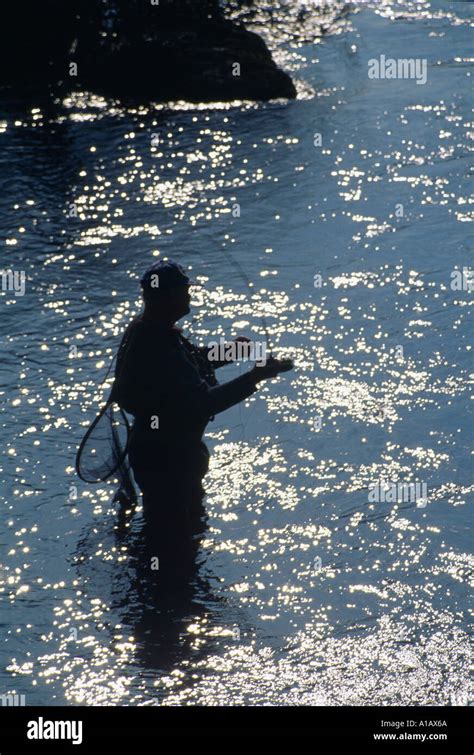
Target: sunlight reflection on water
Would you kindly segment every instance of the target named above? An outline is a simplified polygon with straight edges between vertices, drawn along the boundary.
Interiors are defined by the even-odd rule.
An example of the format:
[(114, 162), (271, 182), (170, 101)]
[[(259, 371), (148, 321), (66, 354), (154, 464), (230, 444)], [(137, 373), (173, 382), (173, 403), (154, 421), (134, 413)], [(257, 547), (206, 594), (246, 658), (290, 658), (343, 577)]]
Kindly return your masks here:
[[(467, 18), (460, 2), (431, 11), (429, 3), (383, 4), (355, 15), (325, 14), (326, 38), (318, 36), (322, 21), (310, 13), (290, 35), (287, 23), (268, 27), (269, 4), (260, 3), (251, 24), (264, 27), (279, 60), (297, 76), (300, 96), (295, 103), (127, 108), (90, 95), (75, 95), (63, 103), (59, 117), (39, 108), (0, 121), (9, 149), (9, 193), (0, 210), (7, 232), (8, 265), (27, 271), (28, 296), (3, 299), (2, 429), (5, 530), (0, 582), (11, 625), (3, 643), (5, 688), (27, 693), (29, 702), (107, 704), (450, 704), (453, 695), (467, 694), (467, 624), (463, 614), (470, 572), (467, 503), (472, 486), (469, 473), (468, 377), (471, 366), (467, 315), (471, 292), (450, 288), (450, 272), (467, 264), (465, 222), (470, 221), (467, 161), (473, 137), (469, 130), (466, 68)], [(87, 488), (74, 475), (75, 448), (102, 395), (99, 389), (121, 332), (139, 307), (138, 278), (143, 268), (158, 254), (178, 258), (204, 284), (185, 328), (199, 342), (243, 332), (263, 340), (262, 314), (275, 352), (295, 358), (296, 370), (210, 423), (207, 435), (213, 458), (206, 482), (209, 521), (195, 584), (157, 608), (139, 581), (141, 510), (137, 512), (125, 536), (117, 528), (111, 485)], [(402, 51), (416, 43), (430, 61), (427, 88), (393, 82), (393, 88), (367, 85), (366, 60), (379, 52), (380, 41)], [(409, 503), (370, 503), (368, 486), (382, 480), (427, 482), (430, 500), (424, 509)], [(232, 261), (237, 259), (254, 285), (249, 292)], [(246, 369), (246, 364), (227, 368), (226, 380)], [(323, 133), (323, 148), (314, 148), (314, 132)], [(421, 22), (428, 19), (439, 35), (435, 39)]]

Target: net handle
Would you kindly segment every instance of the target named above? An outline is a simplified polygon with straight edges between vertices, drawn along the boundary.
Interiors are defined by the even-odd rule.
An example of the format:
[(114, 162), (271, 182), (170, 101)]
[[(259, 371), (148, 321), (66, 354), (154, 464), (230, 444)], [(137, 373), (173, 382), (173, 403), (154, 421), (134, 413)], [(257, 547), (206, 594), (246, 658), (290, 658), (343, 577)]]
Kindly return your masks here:
[(85, 434), (81, 442), (76, 455), (75, 464), (75, 470), (79, 477), (82, 481), (90, 484), (102, 482), (106, 480), (114, 474), (123, 462), (127, 454), (128, 450), (130, 431), (130, 424), (123, 410), (119, 407), (120, 414), (125, 424), (127, 433), (127, 442), (121, 453), (115, 466), (104, 476), (95, 479), (85, 478), (81, 472), (81, 459), (84, 448), (91, 434), (110, 406), (114, 403), (114, 399), (110, 395), (106, 402)]

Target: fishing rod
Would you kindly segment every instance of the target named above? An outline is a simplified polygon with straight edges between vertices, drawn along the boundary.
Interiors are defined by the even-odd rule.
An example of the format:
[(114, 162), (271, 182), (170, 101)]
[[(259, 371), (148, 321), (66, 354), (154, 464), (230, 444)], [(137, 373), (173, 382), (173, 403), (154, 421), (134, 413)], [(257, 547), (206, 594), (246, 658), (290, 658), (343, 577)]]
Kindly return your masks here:
[[(252, 295), (253, 293), (253, 284), (239, 262), (236, 260), (228, 249), (222, 247), (230, 262), (238, 272), (249, 290)], [(263, 312), (260, 316), (263, 332), (265, 337), (266, 345), (270, 353), (271, 358), (273, 350), (271, 345), (267, 321)]]

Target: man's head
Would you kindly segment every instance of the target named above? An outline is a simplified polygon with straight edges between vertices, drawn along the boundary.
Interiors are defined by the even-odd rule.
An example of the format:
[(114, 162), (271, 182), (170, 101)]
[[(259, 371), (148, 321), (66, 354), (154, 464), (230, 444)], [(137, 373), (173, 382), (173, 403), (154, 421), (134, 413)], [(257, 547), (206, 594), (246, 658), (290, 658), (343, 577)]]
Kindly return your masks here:
[(168, 322), (175, 322), (190, 312), (190, 302), (189, 285), (195, 285), (189, 278), (184, 268), (173, 260), (163, 260), (154, 263), (145, 272), (140, 281), (146, 310), (159, 319)]

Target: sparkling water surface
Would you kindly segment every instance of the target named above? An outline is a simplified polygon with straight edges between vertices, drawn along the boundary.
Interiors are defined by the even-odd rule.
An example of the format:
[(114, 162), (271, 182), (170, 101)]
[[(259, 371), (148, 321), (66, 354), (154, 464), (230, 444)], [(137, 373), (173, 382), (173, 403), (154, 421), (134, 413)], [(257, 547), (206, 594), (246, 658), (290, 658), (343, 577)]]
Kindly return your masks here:
[[(4, 103), (0, 116), (2, 267), (26, 272), (26, 294), (0, 293), (2, 362), (0, 368), (0, 469), (2, 512), (0, 574), (2, 612), (0, 693), (25, 694), (26, 704), (171, 705), (457, 704), (468, 701), (468, 587), (472, 566), (468, 508), (472, 486), (470, 459), (472, 418), (468, 406), (472, 353), (468, 314), (473, 292), (452, 287), (453, 271), (468, 266), (472, 208), (470, 171), (473, 136), (471, 105), (472, 19), (469, 2), (329, 3), (319, 15), (310, 2), (257, 2), (253, 11), (232, 11), (265, 37), (276, 59), (297, 80), (297, 101), (132, 107), (85, 93), (73, 95), (54, 108), (41, 101)], [(140, 308), (138, 276), (159, 255), (178, 259), (206, 286), (198, 291), (183, 331), (199, 343), (242, 334), (262, 340), (265, 320), (274, 353), (295, 358), (295, 371), (264, 385), (247, 402), (216, 417), (206, 433), (213, 460), (206, 481), (209, 526), (199, 554), (199, 573), (188, 589), (158, 603), (149, 599), (136, 571), (143, 514), (138, 510), (126, 532), (118, 527), (113, 483), (87, 487), (74, 474), (74, 452), (104, 393), (99, 389), (126, 323)], [(427, 82), (368, 79), (368, 61), (383, 54), (394, 58), (419, 57), (427, 60)], [(426, 484), (428, 502), (371, 502), (368, 489), (381, 481)], [(222, 381), (250, 368), (242, 363), (218, 372)]]

